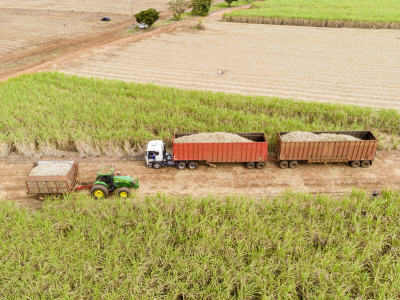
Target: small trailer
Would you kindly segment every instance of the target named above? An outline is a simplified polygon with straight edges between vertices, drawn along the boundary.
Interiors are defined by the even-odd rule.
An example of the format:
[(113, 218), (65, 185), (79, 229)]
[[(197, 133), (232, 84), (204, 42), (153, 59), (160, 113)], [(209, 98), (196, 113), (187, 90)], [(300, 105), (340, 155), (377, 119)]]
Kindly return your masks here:
[[(89, 189), (92, 196), (99, 199), (107, 197), (112, 192), (120, 197), (125, 198), (130, 196), (132, 188), (136, 190), (139, 186), (138, 178), (135, 179), (129, 176), (122, 176), (118, 172), (116, 177), (112, 166), (100, 168), (97, 174), (96, 181), (79, 185), (79, 166), (78, 162), (72, 161), (39, 161), (34, 163), (32, 168), (25, 179), (27, 190), (27, 194), (35, 194), (37, 199), (43, 201), (48, 196), (55, 198), (64, 194), (69, 194), (77, 190)], [(41, 168), (42, 170), (38, 171), (34, 168)], [(47, 169), (45, 167), (52, 167)]]
[(198, 162), (202, 161), (209, 164), (223, 162), (231, 162), (246, 163), (247, 168), (252, 169), (262, 169), (268, 159), (268, 143), (264, 133), (234, 133), (252, 142), (242, 143), (235, 142), (229, 143), (175, 143), (175, 139), (195, 133), (175, 133), (172, 144), (173, 154), (166, 153), (166, 144), (159, 140), (151, 141), (147, 144), (146, 151), (146, 163), (148, 167), (152, 167), (156, 169), (167, 166), (176, 167), (181, 171), (187, 167), (192, 170), (197, 168)]
[[(27, 194), (35, 194), (38, 200), (43, 200), (48, 195), (52, 195), (54, 198), (62, 194), (68, 194), (72, 193), (76, 189), (79, 178), (79, 166), (78, 162), (72, 161), (39, 161), (34, 163), (32, 169), (28, 174), (25, 179), (27, 190)], [(71, 165), (69, 171), (67, 171), (65, 175), (55, 176), (45, 176), (41, 175), (39, 176), (35, 176), (29, 175), (34, 168), (40, 166), (50, 165), (51, 164), (67, 164)]]
[(310, 164), (313, 163), (328, 163), (332, 162), (341, 163), (349, 163), (354, 168), (358, 167), (367, 168), (372, 164), (376, 154), (378, 144), (378, 140), (371, 131), (320, 131), (311, 133), (318, 134), (326, 133), (331, 134), (344, 134), (353, 136), (362, 140), (360, 141), (340, 141), (290, 142), (286, 142), (282, 140), (282, 136), (290, 132), (278, 132), (277, 137), (276, 156), (269, 159), (278, 161), (280, 168), (296, 168), (299, 162)]

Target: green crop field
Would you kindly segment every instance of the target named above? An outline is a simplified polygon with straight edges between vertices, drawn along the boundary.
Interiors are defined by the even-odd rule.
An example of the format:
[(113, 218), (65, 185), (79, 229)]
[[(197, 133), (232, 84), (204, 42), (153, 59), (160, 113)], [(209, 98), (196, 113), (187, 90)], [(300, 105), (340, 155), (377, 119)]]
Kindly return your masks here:
[(330, 0), (267, 0), (269, 1), (256, 2), (252, 4), (252, 9), (231, 12), (224, 15), (224, 19), (228, 21), (241, 22), (292, 25), (339, 27), (386, 28), (400, 29), (400, 1), (396, 0), (340, 0), (336, 1)]
[(354, 192), (338, 200), (330, 197), (287, 193), (274, 199), (253, 201), (249, 199), (225, 198), (169, 198), (161, 195), (153, 198), (124, 200), (119, 199), (95, 200), (89, 197), (77, 196), (55, 201), (45, 201), (42, 210), (33, 212), (19, 208), (8, 202), (0, 202), (0, 299), (250, 299), (400, 299), (400, 230), (398, 224), (398, 213), (400, 209), (400, 196), (398, 192), (385, 191), (376, 200), (360, 191)]
[(400, 114), (395, 110), (376, 110), (369, 108), (345, 105), (316, 103), (273, 98), (248, 96), (177, 89), (146, 84), (140, 84), (84, 78), (56, 73), (39, 73), (11, 79), (0, 85), (0, 97), (2, 101), (0, 113), (0, 154), (4, 156), (14, 150), (23, 155), (33, 155), (36, 151), (51, 155), (53, 149), (76, 150), (88, 154), (101, 153), (109, 155), (122, 155), (131, 154), (151, 139), (161, 139), (170, 144), (173, 132), (212, 132), (216, 131), (237, 132), (265, 132), (273, 148), (276, 131), (309, 130), (372, 130), (376, 133), (400, 134), (399, 120)]

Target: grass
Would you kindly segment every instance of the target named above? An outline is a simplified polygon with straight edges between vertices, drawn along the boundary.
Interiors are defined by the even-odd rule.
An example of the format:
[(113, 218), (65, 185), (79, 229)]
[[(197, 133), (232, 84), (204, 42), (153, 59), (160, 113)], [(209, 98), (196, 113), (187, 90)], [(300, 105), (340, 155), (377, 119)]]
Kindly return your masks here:
[(53, 202), (46, 201), (41, 211), (31, 212), (7, 202), (0, 202), (0, 286), (0, 298), (6, 299), (241, 299), (398, 299), (400, 295), (400, 234), (398, 224), (398, 212), (400, 208), (400, 194), (393, 191), (383, 191), (383, 195), (373, 200), (361, 191), (354, 191), (351, 195), (338, 199), (322, 196), (287, 193), (274, 199), (257, 201), (233, 198), (220, 199), (212, 197), (200, 199), (186, 198), (182, 199), (160, 196), (143, 200), (95, 200), (80, 195)]
[(376, 110), (371, 108), (347, 105), (304, 102), (285, 99), (185, 90), (146, 84), (127, 83), (115, 80), (90, 79), (58, 73), (39, 73), (13, 78), (0, 85), (0, 98), (2, 102), (0, 113), (0, 150), (4, 156), (10, 151), (15, 150), (24, 155), (33, 155), (36, 151), (51, 155), (52, 149), (75, 150), (88, 154), (104, 153), (108, 155), (130, 154), (148, 141), (154, 139), (161, 139), (170, 144), (173, 132), (212, 132), (216, 131), (239, 132), (265, 132), (273, 148), (277, 131), (288, 131), (299, 130), (308, 131), (331, 130), (372, 130), (376, 133), (383, 132), (391, 135), (400, 133), (399, 112), (395, 110)]
[[(306, 22), (303, 24), (316, 24), (313, 26), (318, 26), (317, 24), (333, 27), (343, 26), (352, 27), (361, 27), (369, 25), (375, 27), (380, 25), (376, 23), (383, 23), (381, 27), (396, 28), (400, 28), (400, 2), (396, 0), (340, 0), (336, 1), (330, 0), (267, 0), (269, 1), (256, 2), (251, 5), (253, 9), (236, 11), (224, 15), (226, 20), (236, 18), (239, 22), (239, 17), (246, 18), (255, 18), (254, 22), (260, 21), (263, 17), (267, 23), (267, 19), (274, 20), (274, 19), (283, 20), (289, 25), (303, 25), (297, 20), (313, 20), (322, 22)], [(358, 21), (365, 24), (358, 24)], [(324, 21), (334, 21), (327, 23)]]
[[(211, 11), (219, 10), (222, 9), (229, 8), (229, 7), (228, 3), (224, 1), (216, 4), (213, 4), (210, 10)], [(232, 5), (230, 7), (234, 7), (232, 8), (239, 6), (250, 4), (254, 2), (254, 0), (239, 0), (230, 4)]]

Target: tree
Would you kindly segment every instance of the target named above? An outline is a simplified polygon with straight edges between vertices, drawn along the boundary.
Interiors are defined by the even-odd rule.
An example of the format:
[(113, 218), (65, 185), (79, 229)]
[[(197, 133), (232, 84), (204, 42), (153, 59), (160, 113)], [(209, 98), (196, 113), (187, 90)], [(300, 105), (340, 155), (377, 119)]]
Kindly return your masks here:
[(159, 19), (160, 15), (160, 13), (155, 10), (156, 9), (151, 8), (150, 9), (143, 11), (134, 15), (135, 18), (138, 23), (145, 23), (149, 28)]
[(188, 1), (184, 0), (173, 0), (167, 3), (167, 4), (170, 11), (172, 11), (174, 17), (178, 20), (180, 20), (181, 16), (185, 11), (185, 8), (189, 6), (190, 4)]
[(230, 7), (231, 3), (235, 2), (236, 1), (237, 2), (239, 0), (225, 0), (223, 1), (227, 2), (229, 7)]
[(190, 5), (193, 9), (192, 8), (193, 13), (203, 15), (201, 16), (206, 16), (208, 13), (211, 7), (212, 0), (192, 0), (191, 4)]

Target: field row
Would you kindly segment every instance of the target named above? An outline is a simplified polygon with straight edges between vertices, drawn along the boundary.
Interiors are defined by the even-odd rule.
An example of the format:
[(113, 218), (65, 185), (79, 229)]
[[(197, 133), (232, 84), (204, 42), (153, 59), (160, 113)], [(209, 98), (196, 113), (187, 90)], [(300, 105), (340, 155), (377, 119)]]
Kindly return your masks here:
[[(386, 107), (400, 109), (400, 57), (399, 53), (400, 35), (392, 31), (363, 31), (346, 29), (342, 30), (294, 27), (264, 26), (248, 24), (236, 24), (216, 22), (206, 22), (207, 30), (203, 32), (195, 32), (189, 29), (161, 35), (116, 49), (111, 49), (87, 59), (76, 61), (59, 69), (66, 73), (92, 77), (113, 78), (131, 82), (147, 82), (189, 89), (195, 89), (270, 96), (287, 97), (305, 100), (328, 102), (339, 102), (378, 107)], [(218, 74), (219, 70), (223, 71), (223, 75)]]

